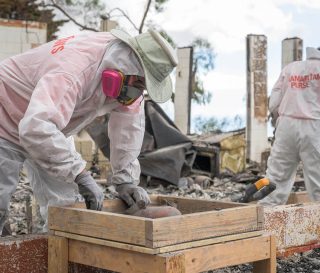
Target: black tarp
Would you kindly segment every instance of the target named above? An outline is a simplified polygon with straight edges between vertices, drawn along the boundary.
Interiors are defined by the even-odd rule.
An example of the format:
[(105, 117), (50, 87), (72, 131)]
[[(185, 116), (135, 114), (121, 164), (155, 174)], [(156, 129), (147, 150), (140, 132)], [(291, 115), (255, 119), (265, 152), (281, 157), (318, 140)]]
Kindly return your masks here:
[[(193, 164), (196, 153), (192, 146), (192, 142), (187, 136), (183, 134), (166, 114), (158, 104), (150, 100), (145, 100), (145, 110), (146, 122), (145, 133), (141, 152), (138, 158), (141, 166), (141, 171), (143, 175), (153, 177), (164, 180), (176, 185), (178, 184), (179, 178), (189, 175)], [(103, 119), (98, 119), (87, 128), (89, 134), (106, 157), (109, 158), (110, 153), (107, 129), (108, 115)]]

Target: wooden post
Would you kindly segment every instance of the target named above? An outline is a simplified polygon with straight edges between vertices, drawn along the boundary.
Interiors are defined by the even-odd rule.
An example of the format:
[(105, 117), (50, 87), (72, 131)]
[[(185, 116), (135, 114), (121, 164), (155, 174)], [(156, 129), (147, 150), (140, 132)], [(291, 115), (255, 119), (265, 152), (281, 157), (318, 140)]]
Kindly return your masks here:
[(166, 262), (166, 268), (164, 272), (162, 273), (186, 273), (186, 266), (185, 255), (182, 253), (181, 253), (177, 252), (179, 253), (174, 253), (167, 257)]
[(253, 273), (276, 273), (276, 264), (277, 266), (276, 259), (276, 247), (275, 236), (270, 236), (270, 255), (269, 259), (262, 260), (254, 262), (253, 263)]
[(68, 262), (69, 258), (68, 251), (68, 239), (66, 238), (55, 236), (50, 235), (48, 238), (48, 273), (68, 273)]

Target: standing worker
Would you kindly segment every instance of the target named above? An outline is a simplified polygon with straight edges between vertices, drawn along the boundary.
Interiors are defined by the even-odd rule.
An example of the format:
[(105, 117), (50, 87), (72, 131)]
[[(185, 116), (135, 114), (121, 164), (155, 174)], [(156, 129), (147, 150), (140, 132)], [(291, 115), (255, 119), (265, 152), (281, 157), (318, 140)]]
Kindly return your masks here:
[(275, 141), (272, 147), (270, 156), (268, 160), (268, 167), (266, 173), (266, 177), (272, 182), (276, 184), (276, 190), (268, 196), (260, 201), (259, 203), (263, 205), (272, 205), (285, 204), (287, 201), (295, 180), (296, 171), (300, 160), (303, 164), (304, 177), (306, 188), (311, 200), (316, 201), (320, 201), (320, 48), (306, 48), (307, 61), (298, 61), (288, 64), (282, 71), (279, 78), (273, 87), (269, 102), (269, 109), (271, 116), (275, 117), (279, 116), (276, 121), (273, 121), (276, 125)]
[(114, 30), (110, 32), (86, 33), (50, 42), (39, 47), (0, 62), (0, 235), (7, 217), (10, 199), (16, 189), (23, 164), (25, 165), (34, 195), (40, 206), (41, 215), (47, 220), (47, 209), (49, 205), (67, 205), (75, 203), (78, 192), (83, 196), (88, 209), (101, 210), (103, 205), (103, 192), (89, 173), (85, 169), (86, 163), (75, 150), (72, 136), (87, 126), (97, 117), (110, 113), (109, 132), (111, 154), (110, 158), (113, 174), (112, 181), (119, 195), (129, 207), (136, 204), (140, 207), (148, 205), (150, 200), (145, 190), (139, 186), (140, 166), (137, 159), (142, 145), (145, 125), (143, 91), (147, 90), (150, 97), (156, 102), (165, 102), (171, 97), (172, 85), (169, 75), (177, 64), (176, 53), (166, 40), (157, 32), (152, 30), (134, 37), (120, 30)]

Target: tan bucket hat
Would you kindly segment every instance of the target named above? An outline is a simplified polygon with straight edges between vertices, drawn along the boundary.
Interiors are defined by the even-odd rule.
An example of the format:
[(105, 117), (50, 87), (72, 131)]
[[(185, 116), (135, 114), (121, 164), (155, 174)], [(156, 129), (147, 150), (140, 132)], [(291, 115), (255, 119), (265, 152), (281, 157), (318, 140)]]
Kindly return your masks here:
[(144, 71), (147, 91), (152, 100), (159, 103), (169, 100), (172, 94), (172, 83), (170, 75), (173, 69), (177, 66), (178, 62), (177, 54), (170, 44), (156, 31), (152, 30), (134, 37), (131, 36), (123, 30), (115, 29), (110, 32), (116, 37), (124, 42), (134, 50), (142, 65)]

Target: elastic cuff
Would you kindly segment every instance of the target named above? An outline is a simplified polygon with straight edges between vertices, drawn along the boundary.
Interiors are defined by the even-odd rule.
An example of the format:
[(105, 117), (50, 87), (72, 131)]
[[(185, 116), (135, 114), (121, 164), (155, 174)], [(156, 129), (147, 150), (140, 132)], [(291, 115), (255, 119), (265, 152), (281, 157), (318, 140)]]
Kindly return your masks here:
[(79, 174), (77, 175), (75, 179), (75, 183), (78, 184), (78, 181), (82, 179), (82, 178), (87, 176), (90, 175), (88, 171), (84, 170)]

